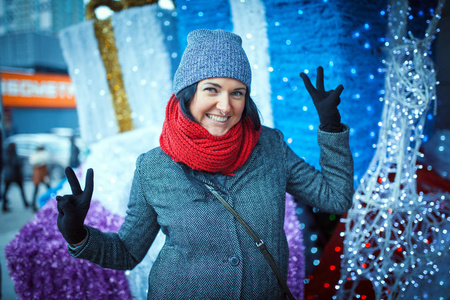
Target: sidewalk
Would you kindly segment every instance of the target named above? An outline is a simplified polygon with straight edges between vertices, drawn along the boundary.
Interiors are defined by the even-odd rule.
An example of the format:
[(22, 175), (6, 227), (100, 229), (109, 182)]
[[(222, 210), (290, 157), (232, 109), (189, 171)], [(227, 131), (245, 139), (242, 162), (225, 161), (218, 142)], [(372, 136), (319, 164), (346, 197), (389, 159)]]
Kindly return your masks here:
[[(0, 210), (0, 251), (1, 273), (1, 300), (15, 300), (17, 297), (14, 289), (14, 285), (9, 275), (9, 271), (7, 267), (7, 261), (5, 257), (5, 249), (7, 245), (15, 236), (25, 224), (29, 222), (35, 215), (31, 207), (25, 208), (23, 204), (18, 186), (13, 183), (8, 192), (8, 201), (11, 212), (4, 212)], [(25, 192), (28, 202), (31, 202), (34, 189), (33, 183), (30, 180), (24, 183)], [(46, 190), (43, 184), (41, 186), (38, 195), (38, 199)], [(4, 190), (2, 186), (2, 193)]]

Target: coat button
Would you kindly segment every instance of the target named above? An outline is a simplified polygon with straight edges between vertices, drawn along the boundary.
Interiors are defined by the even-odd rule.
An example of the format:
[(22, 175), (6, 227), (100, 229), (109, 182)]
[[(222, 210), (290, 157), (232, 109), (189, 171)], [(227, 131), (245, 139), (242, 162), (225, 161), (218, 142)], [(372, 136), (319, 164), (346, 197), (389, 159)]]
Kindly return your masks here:
[(228, 260), (231, 265), (236, 266), (238, 265), (240, 261), (238, 257), (234, 256), (233, 256), (228, 259)]

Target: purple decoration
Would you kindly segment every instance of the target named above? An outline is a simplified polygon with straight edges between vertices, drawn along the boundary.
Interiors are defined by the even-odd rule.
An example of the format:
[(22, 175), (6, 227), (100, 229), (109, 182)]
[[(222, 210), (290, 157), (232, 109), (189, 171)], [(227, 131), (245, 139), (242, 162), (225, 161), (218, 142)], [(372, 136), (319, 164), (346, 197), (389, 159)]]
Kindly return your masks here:
[(285, 222), (284, 226), (289, 248), (289, 264), (287, 284), (291, 292), (296, 299), (304, 299), (304, 284), (305, 270), (304, 253), (303, 238), (296, 210), (297, 206), (294, 201), (292, 195), (286, 194)]
[[(132, 299), (127, 279), (123, 271), (112, 270), (103, 268), (88, 261), (71, 257), (67, 249), (67, 244), (57, 228), (57, 215), (56, 201), (53, 197), (37, 214), (34, 219), (25, 225), (5, 249), (5, 255), (8, 261), (8, 267), (19, 299)], [(303, 279), (305, 275), (303, 238), (298, 218), (296, 214), (296, 205), (291, 196), (286, 194), (286, 208), (284, 229), (287, 237), (289, 248), (289, 267), (287, 283), (293, 294), (297, 299), (303, 299), (304, 291)], [(97, 228), (103, 231), (117, 232), (124, 220), (120, 217), (109, 212), (97, 201), (93, 201), (86, 219), (86, 224)]]
[[(105, 269), (88, 261), (71, 257), (68, 252), (67, 245), (57, 227), (57, 213), (56, 201), (53, 197), (30, 222), (25, 225), (11, 242), (7, 245), (5, 252), (11, 277), (15, 285), (15, 289), (18, 299), (132, 299), (131, 294), (124, 271)], [(124, 220), (120, 217), (109, 212), (97, 201), (92, 201), (85, 223), (104, 231), (117, 231), (120, 227)]]

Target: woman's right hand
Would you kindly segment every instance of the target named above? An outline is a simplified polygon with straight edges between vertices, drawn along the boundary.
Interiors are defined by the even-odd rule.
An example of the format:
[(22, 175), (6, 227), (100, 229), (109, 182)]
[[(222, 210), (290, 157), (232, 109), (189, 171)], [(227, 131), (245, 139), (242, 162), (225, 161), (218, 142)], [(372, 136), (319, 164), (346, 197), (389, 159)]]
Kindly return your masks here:
[(72, 245), (80, 244), (86, 237), (87, 233), (84, 227), (84, 221), (90, 206), (90, 204), (93, 192), (93, 169), (88, 169), (87, 171), (84, 192), (81, 188), (78, 180), (72, 168), (68, 167), (65, 170), (66, 175), (72, 191), (72, 195), (56, 196), (58, 212), (59, 212), (57, 223), (58, 228), (67, 242)]

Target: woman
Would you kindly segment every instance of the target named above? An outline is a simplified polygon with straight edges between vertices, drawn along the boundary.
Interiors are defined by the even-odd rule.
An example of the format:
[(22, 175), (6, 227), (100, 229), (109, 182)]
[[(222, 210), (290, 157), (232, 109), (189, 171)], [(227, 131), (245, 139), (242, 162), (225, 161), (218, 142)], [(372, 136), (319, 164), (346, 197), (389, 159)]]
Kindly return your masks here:
[(107, 268), (130, 270), (144, 258), (160, 227), (166, 236), (166, 241), (150, 272), (148, 299), (280, 299), (283, 294), (272, 269), (245, 229), (213, 194), (217, 193), (231, 205), (264, 242), (282, 276), (286, 281), (288, 264), (288, 246), (283, 228), (285, 208), (285, 192), (289, 193), (299, 200), (325, 211), (339, 214), (345, 212), (351, 205), (353, 186), (353, 164), (348, 142), (348, 127), (341, 124), (337, 108), (342, 87), (326, 92), (323, 85), (323, 70), (319, 67), (316, 90), (305, 74), (301, 75), (318, 111), (321, 122), (318, 139), (321, 150), (321, 172), (317, 171), (294, 153), (284, 141), (280, 131), (261, 126), (256, 106), (250, 97), (251, 69), (239, 36), (222, 30), (200, 30), (192, 31), (188, 37), (188, 44), (174, 78), (174, 94), (168, 102), (159, 146), (138, 157), (125, 221), (118, 233), (105, 233), (83, 224), (93, 191), (93, 169), (88, 169), (84, 192), (70, 167), (66, 172), (73, 194), (57, 197), (59, 214), (57, 226), (69, 244), (71, 256), (87, 259)]
[(30, 155), (29, 162), (33, 169), (32, 181), (34, 185), (34, 190), (32, 204), (33, 209), (36, 213), (38, 211), (38, 207), (36, 202), (40, 184), (44, 184), (48, 188), (50, 188), (50, 180), (48, 174), (47, 165), (50, 159), (50, 153), (46, 150), (44, 146), (38, 146), (36, 150)]

